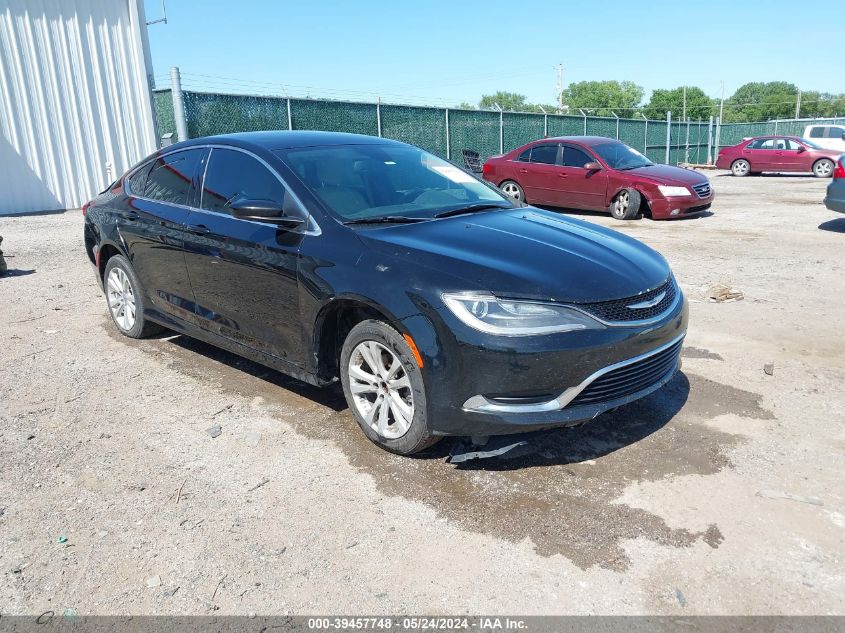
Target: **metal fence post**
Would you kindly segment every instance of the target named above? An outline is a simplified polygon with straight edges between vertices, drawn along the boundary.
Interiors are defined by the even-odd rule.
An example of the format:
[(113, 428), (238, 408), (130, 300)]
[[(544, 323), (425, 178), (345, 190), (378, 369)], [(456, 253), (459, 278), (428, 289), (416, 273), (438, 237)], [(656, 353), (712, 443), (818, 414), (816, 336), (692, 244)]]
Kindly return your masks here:
[(721, 124), (721, 117), (716, 117), (715, 130), (714, 153), (714, 158), (718, 155), (720, 146)]
[(181, 85), (181, 80), (179, 68), (174, 66), (170, 70), (171, 82), (171, 89), (174, 115), (178, 140), (183, 141), (189, 139), (185, 112), (183, 96)]
[(584, 120), (583, 121), (583, 135), (586, 136), (587, 134), (587, 115), (584, 110), (579, 108), (579, 113), (580, 111), (582, 115)]
[(382, 134), (381, 107), (380, 97), (378, 97), (376, 107), (377, 129), (378, 138), (382, 138)]
[(499, 150), (500, 154), (504, 154), (504, 128), (503, 111), (500, 107), (500, 119)]
[(775, 120), (774, 134), (777, 135), (778, 131), (778, 125), (779, 121), (780, 120), (776, 119)]
[(688, 118), (686, 121), (685, 151), (685, 162), (689, 164), (689, 144), (690, 122)]
[(619, 121), (619, 117), (615, 112), (611, 111), (611, 114), (615, 117), (616, 121), (616, 140), (619, 140), (619, 128), (620, 124)]
[(667, 125), (666, 140), (665, 159), (665, 163), (668, 164), (670, 163), (670, 157), (671, 135), (671, 125), (672, 121), (671, 116), (671, 111), (667, 111)]
[(287, 98), (287, 112), (288, 126), (288, 130), (293, 130), (292, 121), (291, 103), (290, 98)]
[(445, 110), (445, 122), (446, 144), (446, 156), (447, 160), (451, 160), (450, 135), (450, 131), (449, 110), (447, 107)]
[(709, 118), (708, 126), (707, 139), (707, 164), (710, 165), (713, 163), (712, 144), (713, 118), (712, 114)]

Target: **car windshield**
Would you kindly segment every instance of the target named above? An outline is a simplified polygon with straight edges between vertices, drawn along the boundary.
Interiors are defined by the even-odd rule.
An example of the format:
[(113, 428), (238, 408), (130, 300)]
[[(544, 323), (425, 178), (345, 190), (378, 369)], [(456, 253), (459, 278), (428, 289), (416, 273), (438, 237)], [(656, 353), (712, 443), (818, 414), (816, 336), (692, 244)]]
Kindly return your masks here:
[(513, 208), (514, 204), (497, 190), (452, 164), (417, 148), (398, 145), (363, 144), (281, 150), (275, 152), (332, 214), (344, 222), (364, 223), (368, 220), (397, 221), (412, 219), (429, 219), (465, 208), (470, 212), (495, 208)]
[(609, 167), (619, 170), (624, 170), (653, 165), (653, 163), (638, 151), (620, 142), (609, 142), (592, 146), (593, 151), (601, 157)]
[(798, 140), (803, 144), (808, 147), (812, 149), (823, 149), (822, 147), (815, 143), (805, 138), (799, 138)]

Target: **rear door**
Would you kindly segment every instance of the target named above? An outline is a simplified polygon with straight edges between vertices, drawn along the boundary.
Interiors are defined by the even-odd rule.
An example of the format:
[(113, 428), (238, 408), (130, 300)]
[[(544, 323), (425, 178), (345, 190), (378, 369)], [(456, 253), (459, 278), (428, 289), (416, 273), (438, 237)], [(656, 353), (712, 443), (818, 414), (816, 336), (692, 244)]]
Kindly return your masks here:
[(750, 142), (741, 152), (742, 156), (748, 160), (751, 166), (751, 171), (755, 172), (760, 171), (776, 171), (775, 138), (762, 138)]
[(169, 153), (159, 157), (127, 178), (127, 205), (119, 211), (121, 218), (120, 234), (123, 238), (133, 266), (146, 290), (153, 306), (161, 312), (183, 318), (193, 313), (193, 296), (187, 274), (184, 253), (184, 227), (190, 211), (188, 204), (193, 191), (198, 184), (198, 173), (207, 149), (195, 148)]
[(527, 199), (532, 203), (543, 203), (553, 205), (561, 204), (562, 179), (559, 174), (561, 144), (557, 143), (541, 143), (531, 147), (529, 163), (519, 163), (517, 167), (517, 177), (525, 192)]
[(305, 361), (299, 310), (297, 262), (300, 245), (305, 236), (304, 229), (289, 229), (269, 223), (240, 219), (231, 215), (230, 204), (241, 199), (272, 201), (307, 220), (307, 215), (276, 173), (266, 162), (244, 149), (212, 147), (205, 172), (198, 207), (188, 217), (186, 229), (186, 257), (188, 273), (196, 299), (196, 313), (201, 327), (247, 346), (300, 365)]
[(586, 170), (583, 165), (598, 160), (584, 149), (574, 145), (564, 144), (563, 149), (562, 164), (560, 168), (560, 179), (562, 183), (561, 202), (563, 206), (585, 209), (602, 210), (606, 208), (605, 202), (608, 183), (608, 178), (606, 170)]

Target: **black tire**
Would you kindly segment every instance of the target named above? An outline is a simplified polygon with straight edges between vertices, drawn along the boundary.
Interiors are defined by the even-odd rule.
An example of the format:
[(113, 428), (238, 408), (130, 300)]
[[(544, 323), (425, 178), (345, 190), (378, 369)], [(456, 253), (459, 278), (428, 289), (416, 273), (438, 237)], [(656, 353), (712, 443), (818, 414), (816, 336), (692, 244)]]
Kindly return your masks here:
[(641, 195), (637, 190), (627, 188), (620, 191), (614, 198), (609, 207), (610, 214), (617, 220), (630, 220), (634, 219), (638, 216), (642, 200)]
[(506, 180), (499, 184), (499, 189), (506, 195), (511, 198), (527, 204), (527, 200), (523, 188), (516, 182), (512, 180)]
[[(106, 265), (103, 280), (104, 290), (110, 315), (115, 325), (122, 334), (128, 337), (138, 339), (160, 333), (164, 328), (160, 325), (147, 320), (144, 315), (146, 304), (146, 293), (134, 270), (128, 260), (123, 255), (116, 255), (109, 259)], [(118, 316), (119, 311), (112, 308), (112, 291), (110, 284), (112, 274), (116, 269), (122, 273), (127, 281), (134, 301), (134, 319), (130, 326)]]
[[(409, 345), (397, 331), (383, 322), (375, 320), (366, 320), (353, 327), (343, 343), (340, 358), (340, 375), (344, 394), (352, 414), (368, 439), (378, 446), (390, 452), (402, 455), (410, 455), (421, 451), (436, 443), (440, 438), (431, 434), (428, 418), (426, 392), (421, 370)], [(359, 345), (367, 342), (375, 343), (383, 349), (379, 356), (379, 363), (390, 359), (390, 353), (401, 362), (401, 369), (408, 378), (410, 386), (403, 389), (406, 400), (410, 395), (413, 408), (413, 416), (406, 432), (399, 437), (391, 438), (383, 436), (367, 422), (351, 390), (350, 361)], [(375, 409), (382, 395), (380, 390), (358, 395), (367, 401), (363, 406), (375, 399), (371, 409)], [(389, 406), (389, 414), (396, 424), (396, 411)], [(356, 384), (367, 384), (362, 381), (356, 380)]]
[(813, 166), (813, 174), (819, 178), (824, 178), (831, 177), (835, 168), (835, 165), (833, 161), (829, 159), (824, 158), (815, 162)]
[(739, 177), (743, 177), (749, 175), (751, 172), (751, 168), (750, 164), (747, 160), (743, 159), (739, 159), (734, 161), (731, 165), (731, 171), (734, 176)]

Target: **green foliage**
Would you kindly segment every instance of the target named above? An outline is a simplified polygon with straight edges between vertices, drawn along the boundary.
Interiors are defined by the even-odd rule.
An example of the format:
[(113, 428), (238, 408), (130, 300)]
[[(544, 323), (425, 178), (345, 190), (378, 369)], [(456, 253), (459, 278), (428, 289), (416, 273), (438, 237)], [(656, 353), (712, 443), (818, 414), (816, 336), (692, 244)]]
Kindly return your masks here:
[(798, 88), (793, 84), (785, 82), (751, 82), (743, 85), (725, 102), (724, 121), (729, 122), (744, 122), (761, 121), (779, 118), (789, 118), (794, 117), (798, 92)]
[[(527, 103), (525, 95), (504, 91), (499, 91), (492, 95), (483, 95), (479, 102), (479, 109), (484, 110), (495, 110), (497, 105), (507, 112), (518, 112), (541, 113), (544, 108), (547, 113), (554, 113), (556, 110), (556, 106)], [(462, 104), (460, 107), (469, 104)]]
[[(643, 112), (647, 118), (655, 120), (665, 120), (667, 111), (672, 112), (673, 120), (681, 120), (684, 109), (684, 87), (679, 87), (672, 89), (657, 89), (653, 91), (648, 104), (644, 107)], [(715, 102), (706, 95), (702, 89), (690, 85), (686, 89), (686, 118), (693, 121), (700, 120), (707, 120), (714, 112)]]
[(564, 90), (563, 98), (571, 113), (577, 113), (577, 109), (583, 109), (593, 115), (600, 116), (611, 116), (611, 111), (622, 117), (631, 117), (642, 100), (644, 93), (644, 89), (631, 81), (587, 81), (570, 84), (568, 88)]

